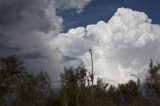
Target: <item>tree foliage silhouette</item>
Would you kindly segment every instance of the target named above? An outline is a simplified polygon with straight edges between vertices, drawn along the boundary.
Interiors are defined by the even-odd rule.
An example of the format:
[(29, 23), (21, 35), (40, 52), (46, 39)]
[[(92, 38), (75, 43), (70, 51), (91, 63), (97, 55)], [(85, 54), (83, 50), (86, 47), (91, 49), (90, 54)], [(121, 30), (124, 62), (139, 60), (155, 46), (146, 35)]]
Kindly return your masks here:
[[(12, 56), (0, 58), (0, 105), (3, 106), (159, 106), (160, 104), (160, 63), (154, 64), (152, 60), (151, 60), (149, 65), (148, 74), (144, 83), (140, 82), (139, 77), (137, 82), (131, 80), (127, 82), (129, 83), (120, 84), (117, 86), (111, 85), (108, 83), (104, 83), (102, 79), (98, 79), (96, 85), (95, 83), (92, 90), (91, 77), (88, 71), (83, 64), (75, 68), (64, 68), (64, 72), (60, 75), (61, 81), (58, 83), (61, 83), (61, 87), (59, 90), (55, 90), (49, 77), (46, 72), (41, 71), (40, 73), (34, 74), (29, 71), (23, 67), (23, 62), (19, 60), (18, 56), (12, 55)], [(146, 93), (142, 93), (142, 91), (145, 92)], [(143, 89), (142, 87), (143, 84)]]

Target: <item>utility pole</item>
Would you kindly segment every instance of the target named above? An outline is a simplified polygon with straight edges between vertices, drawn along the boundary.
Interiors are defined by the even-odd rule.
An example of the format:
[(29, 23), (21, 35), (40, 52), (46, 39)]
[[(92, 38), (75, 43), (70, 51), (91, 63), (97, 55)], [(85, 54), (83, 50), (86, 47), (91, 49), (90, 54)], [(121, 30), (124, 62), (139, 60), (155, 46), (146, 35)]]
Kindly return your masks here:
[(93, 82), (94, 78), (93, 69), (93, 58), (92, 53), (92, 49), (89, 49), (89, 51), (91, 55), (91, 65), (92, 69), (91, 70), (91, 76), (90, 74), (91, 78), (92, 88), (92, 97), (93, 95)]

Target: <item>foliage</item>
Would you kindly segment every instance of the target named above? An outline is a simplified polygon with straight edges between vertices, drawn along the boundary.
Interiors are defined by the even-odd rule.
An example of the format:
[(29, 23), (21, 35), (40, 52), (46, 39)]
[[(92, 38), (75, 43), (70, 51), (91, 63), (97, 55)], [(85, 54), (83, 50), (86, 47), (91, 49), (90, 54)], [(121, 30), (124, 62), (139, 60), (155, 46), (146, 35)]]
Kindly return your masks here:
[[(64, 68), (64, 72), (60, 75), (61, 81), (61, 90), (54, 90), (50, 79), (46, 72), (41, 71), (40, 73), (36, 74), (31, 73), (23, 67), (23, 62), (19, 60), (18, 56), (13, 55), (5, 58), (4, 57), (0, 58), (0, 105), (3, 106), (159, 106), (160, 104), (160, 63), (155, 64), (151, 61), (149, 66), (148, 75), (144, 83), (140, 83), (140, 81), (136, 82), (131, 80), (127, 83), (123, 84), (120, 84), (116, 87), (107, 83), (103, 83), (103, 79), (98, 79), (96, 85), (95, 83), (93, 87), (91, 84), (91, 77), (83, 64), (76, 68)], [(145, 86), (140, 90), (141, 85)], [(145, 92), (145, 95), (141, 92)]]
[(13, 55), (11, 56), (10, 56), (6, 58), (2, 57), (1, 59), (0, 57), (0, 104), (7, 102), (5, 98), (7, 97), (4, 97), (10, 93), (10, 90), (11, 86), (15, 86), (13, 85), (15, 84), (17, 80), (21, 80), (24, 77), (26, 73), (25, 68), (23, 66), (23, 62), (19, 60), (19, 58), (17, 56)]
[(41, 72), (40, 74), (36, 75), (29, 74), (27, 75), (22, 79), (16, 82), (16, 83), (12, 90), (13, 90), (14, 96), (15, 94), (15, 97), (11, 103), (12, 106), (44, 106), (46, 105), (48, 101), (46, 100), (49, 98), (51, 91), (49, 83), (49, 81), (48, 77), (46, 73)]

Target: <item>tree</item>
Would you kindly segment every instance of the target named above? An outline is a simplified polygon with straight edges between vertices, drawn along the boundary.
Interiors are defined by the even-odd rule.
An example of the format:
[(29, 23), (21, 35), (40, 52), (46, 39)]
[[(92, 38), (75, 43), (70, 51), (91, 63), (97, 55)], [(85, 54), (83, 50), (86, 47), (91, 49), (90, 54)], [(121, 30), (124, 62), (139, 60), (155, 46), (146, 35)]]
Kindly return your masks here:
[(15, 82), (20, 79), (24, 76), (25, 76), (26, 72), (24, 67), (23, 66), (23, 62), (19, 60), (19, 59), (16, 55), (12, 55), (10, 56), (5, 58), (5, 57), (0, 58), (0, 104), (2, 104), (6, 105), (7, 103), (7, 102), (5, 98), (7, 98), (6, 96), (4, 99), (4, 96), (8, 95), (10, 92), (10, 87), (13, 86), (14, 86)]
[(5, 57), (0, 58), (0, 105), (3, 106), (44, 106), (51, 106), (52, 104), (52, 100), (50, 100), (52, 97), (52, 93), (51, 89), (49, 76), (44, 72), (40, 72), (39, 74), (35, 74), (29, 73), (27, 71), (23, 66), (23, 62), (19, 60), (19, 58), (15, 55), (10, 56), (5, 58)]
[(51, 105), (51, 103), (47, 103), (50, 101), (48, 101), (51, 95), (51, 91), (50, 82), (49, 78), (47, 74), (43, 72), (42, 72), (37, 75), (30, 74), (26, 75), (23, 79), (17, 81), (14, 87), (12, 88), (14, 93), (15, 97), (11, 103), (11, 106), (47, 106), (49, 104)]
[(83, 95), (85, 99), (85, 96), (82, 94), (86, 91), (83, 90), (86, 89), (86, 83), (88, 78), (87, 74), (87, 70), (85, 68), (83, 64), (78, 67), (74, 69), (75, 68), (69, 69), (65, 68), (64, 73), (61, 74), (61, 78), (62, 90), (61, 95), (63, 102), (64, 106), (79, 106), (77, 105), (82, 106), (79, 104), (83, 103), (84, 100), (81, 99), (83, 98), (82, 95)]
[(23, 62), (19, 60), (19, 58), (15, 55), (11, 55), (11, 56), (4, 58), (5, 57), (0, 58), (0, 76), (1, 80), (14, 79), (22, 77), (24, 72), (26, 72), (24, 67), (23, 66)]
[(147, 92), (148, 96), (155, 100), (158, 98), (160, 98), (160, 63), (158, 63), (154, 65), (152, 59), (149, 66), (148, 74), (149, 74), (146, 79)]
[(117, 91), (120, 97), (120, 103), (126, 103), (124, 104), (128, 103), (131, 104), (135, 99), (136, 101), (138, 97), (139, 99), (139, 93), (138, 88), (139, 88), (138, 84), (135, 84), (137, 83), (131, 80), (127, 83), (125, 84), (119, 84), (118, 89), (117, 87)]

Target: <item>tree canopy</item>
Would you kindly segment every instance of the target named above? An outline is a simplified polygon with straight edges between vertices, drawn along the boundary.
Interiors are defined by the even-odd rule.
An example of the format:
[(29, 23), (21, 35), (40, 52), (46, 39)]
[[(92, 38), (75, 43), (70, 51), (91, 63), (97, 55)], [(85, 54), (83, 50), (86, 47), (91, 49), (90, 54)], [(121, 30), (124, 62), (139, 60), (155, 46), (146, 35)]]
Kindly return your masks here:
[[(7, 57), (1, 57), (0, 60), (0, 105), (3, 106), (159, 106), (160, 104), (160, 63), (154, 64), (152, 60), (151, 60), (149, 65), (148, 74), (144, 83), (140, 83), (140, 81), (136, 82), (132, 80), (124, 84), (120, 84), (116, 87), (108, 83), (104, 83), (102, 79), (98, 79), (96, 84), (92, 86), (91, 81), (91, 77), (88, 71), (83, 64), (75, 68), (64, 68), (64, 72), (60, 75), (61, 81), (58, 83), (61, 83), (61, 87), (59, 90), (55, 90), (55, 89), (50, 78), (47, 74), (47, 72), (41, 71), (37, 74), (33, 74), (24, 67), (23, 62), (15, 55)], [(142, 87), (143, 84), (143, 89)]]

